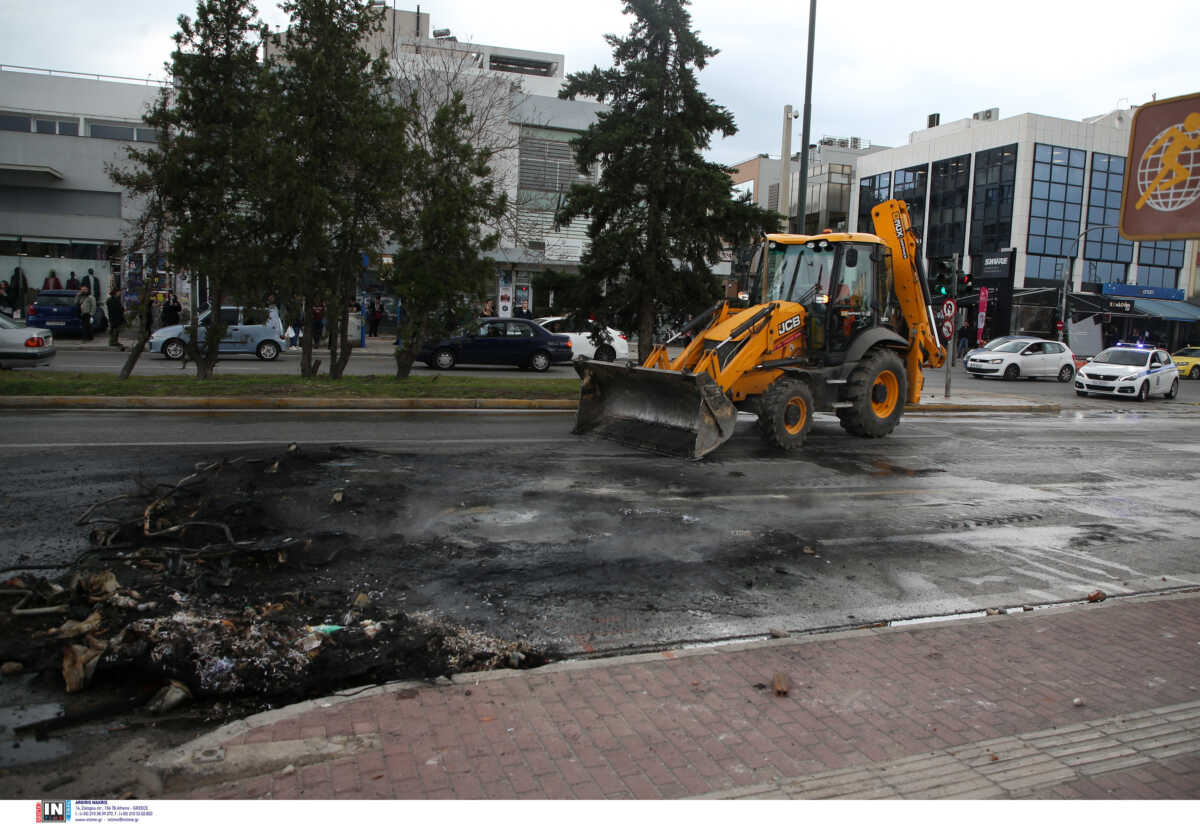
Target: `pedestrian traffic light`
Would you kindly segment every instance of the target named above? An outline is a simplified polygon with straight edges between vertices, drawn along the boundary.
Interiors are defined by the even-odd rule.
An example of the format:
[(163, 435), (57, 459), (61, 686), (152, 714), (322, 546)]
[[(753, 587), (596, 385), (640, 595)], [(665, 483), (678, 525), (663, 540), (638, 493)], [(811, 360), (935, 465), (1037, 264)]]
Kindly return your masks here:
[(940, 271), (935, 275), (931, 290), (933, 296), (946, 296), (950, 294), (950, 288), (951, 282), (948, 274)]
[(958, 292), (961, 294), (970, 289), (973, 288), (973, 278), (972, 273), (962, 272), (957, 273), (958, 287)]

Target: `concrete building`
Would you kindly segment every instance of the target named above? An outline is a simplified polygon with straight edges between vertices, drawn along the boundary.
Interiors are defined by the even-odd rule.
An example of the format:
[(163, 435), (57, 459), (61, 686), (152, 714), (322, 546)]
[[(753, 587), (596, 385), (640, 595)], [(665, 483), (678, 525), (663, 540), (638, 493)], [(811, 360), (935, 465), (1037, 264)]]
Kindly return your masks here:
[[(106, 164), (124, 161), (129, 144), (155, 141), (155, 135), (140, 119), (161, 88), (156, 82), (123, 78), (60, 73), (47, 70), (26, 70), (0, 66), (0, 275), (11, 284), (16, 269), (21, 269), (31, 290), (38, 290), (52, 270), (65, 286), (71, 271), (81, 278), (91, 269), (104, 290), (121, 260), (120, 248), (128, 221), (135, 220), (141, 207), (106, 177)], [(20, 303), (28, 305), (28, 293)]]
[[(809, 147), (804, 229), (799, 218), (799, 198), (800, 152), (791, 155), (788, 166), (791, 179), (789, 205), (789, 231), (815, 234), (825, 228), (840, 230), (847, 228), (855, 180), (855, 168), (859, 158), (885, 149), (887, 147), (873, 147), (867, 139), (856, 137), (849, 138), (825, 136)], [(781, 160), (764, 153), (730, 167), (735, 191), (750, 194), (754, 202), (762, 208), (778, 211), (782, 168)]]
[[(71, 271), (80, 276), (93, 269), (102, 290), (121, 272), (127, 229), (141, 208), (106, 177), (106, 164), (124, 162), (128, 145), (157, 139), (141, 119), (161, 88), (160, 82), (0, 66), (0, 273), (8, 281), (19, 268), (27, 288), (19, 303), (25, 306), (53, 270), (64, 285)], [(429, 14), (385, 9), (385, 28), (371, 50), (391, 53), (398, 78), (428, 82), (439, 73), (469, 87), (469, 104), (487, 123), (489, 144), (501, 148), (492, 165), (494, 175), (515, 208), (503, 225), (501, 247), (497, 252), (497, 304), (512, 308), (525, 298), (533, 305), (532, 282), (540, 271), (576, 272), (586, 241), (586, 220), (555, 231), (553, 214), (572, 183), (590, 178), (578, 175), (569, 141), (592, 122), (603, 107), (592, 102), (559, 100), (555, 95), (565, 76), (563, 55), (458, 42), (448, 31), (431, 30)]]
[(975, 304), (980, 286), (988, 287), (985, 336), (1023, 332), (1052, 337), (1062, 316), (1063, 284), (1068, 283), (1067, 333), (1076, 350), (1086, 354), (1111, 339), (1149, 328), (1163, 344), (1174, 346), (1193, 336), (1200, 309), (1183, 299), (1197, 296), (1197, 240), (1132, 243), (1117, 232), (1133, 109), (1121, 109), (1079, 122), (1029, 113), (1001, 119), (997, 109), (989, 109), (944, 125), (932, 114), (929, 127), (911, 134), (908, 144), (865, 156), (858, 160), (851, 228), (870, 232), (870, 207), (890, 196), (906, 200), (922, 238), (927, 267), (932, 274), (951, 267), (954, 255), (960, 255), (960, 270), (972, 274), (974, 288), (960, 303)]

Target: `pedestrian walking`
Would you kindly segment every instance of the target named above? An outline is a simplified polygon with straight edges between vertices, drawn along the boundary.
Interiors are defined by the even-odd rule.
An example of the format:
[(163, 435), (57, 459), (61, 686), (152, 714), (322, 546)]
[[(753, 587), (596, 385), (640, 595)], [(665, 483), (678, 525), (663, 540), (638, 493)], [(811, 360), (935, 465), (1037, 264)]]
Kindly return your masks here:
[(368, 306), (368, 320), (369, 336), (374, 337), (378, 337), (380, 324), (382, 317), (382, 306), (377, 300), (372, 299)]
[(87, 285), (81, 287), (77, 300), (81, 322), (81, 326), (82, 340), (89, 341), (93, 339), (92, 330), (92, 319), (96, 310), (96, 301)]
[(964, 357), (969, 348), (971, 330), (969, 324), (964, 320), (959, 328), (957, 336), (957, 353), (960, 360)]
[(109, 298), (106, 302), (106, 308), (108, 319), (108, 336), (109, 346), (125, 351), (126, 347), (119, 342), (119, 332), (124, 323), (124, 309), (121, 296), (121, 291), (120, 287), (114, 287), (110, 292)]
[(325, 314), (326, 308), (323, 301), (314, 305), (312, 309), (313, 327), (313, 345), (316, 346), (320, 344), (325, 322)]
[(182, 307), (175, 293), (171, 292), (168, 296), (161, 313), (161, 324), (163, 327), (181, 324), (181, 319)]
[(285, 328), (282, 315), (276, 301), (276, 297), (274, 293), (269, 293), (266, 298), (266, 303), (268, 311), (268, 318), (267, 325), (274, 329), (276, 336), (282, 340), (285, 336), (284, 331)]

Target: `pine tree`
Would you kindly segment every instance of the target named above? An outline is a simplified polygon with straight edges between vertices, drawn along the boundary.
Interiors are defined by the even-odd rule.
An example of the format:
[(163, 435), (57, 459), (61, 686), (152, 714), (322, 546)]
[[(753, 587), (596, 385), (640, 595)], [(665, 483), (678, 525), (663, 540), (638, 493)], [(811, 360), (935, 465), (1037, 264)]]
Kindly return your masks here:
[[(170, 82), (152, 106), (145, 121), (160, 134), (159, 144), (145, 149), (135, 148), (128, 153), (133, 166), (109, 172), (135, 194), (149, 198), (153, 206), (172, 226), (172, 259), (176, 267), (192, 274), (193, 282), (207, 284), (209, 303), (219, 307), (223, 295), (245, 294), (260, 274), (254, 250), (256, 235), (253, 182), (260, 136), (253, 127), (261, 109), (261, 70), (257, 57), (262, 34), (255, 7), (247, 0), (199, 0), (194, 19), (180, 15), (171, 61), (167, 66)], [(198, 348), (197, 319), (193, 312), (189, 354), (196, 364), (198, 378), (211, 376), (223, 331), (215, 311), (203, 346)]]
[(696, 74), (719, 52), (703, 43), (692, 29), (687, 0), (626, 0), (625, 13), (635, 17), (628, 37), (605, 36), (613, 51), (614, 67), (571, 74), (559, 97), (590, 96), (611, 107), (573, 143), (581, 172), (601, 164), (599, 183), (573, 187), (555, 221), (561, 227), (580, 215), (588, 217), (590, 246), (580, 262), (584, 293), (580, 297), (581, 309), (600, 322), (637, 330), (640, 360), (649, 355), (658, 314), (684, 314), (711, 303), (721, 295), (710, 265), (727, 244), (738, 245), (778, 226), (779, 216), (734, 197), (727, 168), (702, 158), (715, 131), (726, 137), (737, 133), (733, 116), (699, 90)]
[(287, 33), (275, 40), (279, 48), (268, 63), (271, 88), (269, 111), (271, 137), (259, 188), (266, 200), (263, 215), (271, 249), (272, 284), (292, 306), (304, 303), (301, 373), (314, 375), (312, 309), (318, 302), (325, 302), (331, 378), (340, 378), (349, 359), (347, 307), (355, 297), (363, 273), (362, 255), (381, 246), (385, 217), (409, 168), (405, 135), (407, 115), (390, 94), (385, 58), (368, 54), (362, 44), (381, 27), (381, 10), (362, 0), (288, 0), (280, 7), (291, 16)]

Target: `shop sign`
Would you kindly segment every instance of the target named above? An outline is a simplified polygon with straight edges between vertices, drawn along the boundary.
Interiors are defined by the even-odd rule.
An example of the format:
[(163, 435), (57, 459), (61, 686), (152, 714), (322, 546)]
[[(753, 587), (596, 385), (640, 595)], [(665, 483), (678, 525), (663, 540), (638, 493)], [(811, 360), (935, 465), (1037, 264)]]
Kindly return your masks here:
[(1185, 300), (1185, 290), (1163, 287), (1154, 287), (1115, 283), (1104, 283), (1102, 287), (1102, 294), (1138, 298), (1149, 298), (1167, 300)]

